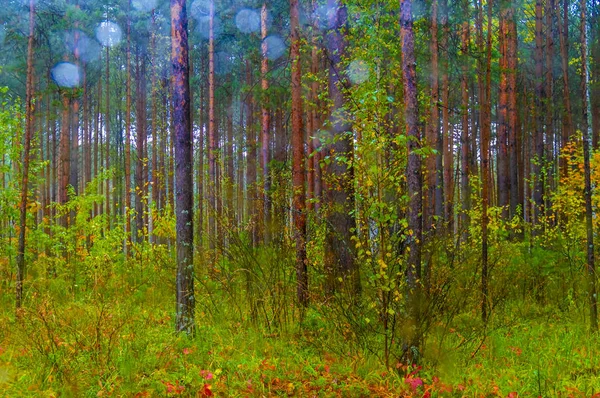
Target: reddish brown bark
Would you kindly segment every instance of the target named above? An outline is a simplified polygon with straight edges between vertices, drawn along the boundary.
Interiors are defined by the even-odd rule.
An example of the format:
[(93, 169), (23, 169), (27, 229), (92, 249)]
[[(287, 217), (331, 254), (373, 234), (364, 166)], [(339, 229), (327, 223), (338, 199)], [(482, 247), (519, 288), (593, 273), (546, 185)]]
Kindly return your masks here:
[(294, 235), (296, 247), (297, 300), (302, 309), (306, 308), (309, 302), (308, 291), (308, 279), (306, 245), (305, 183), (304, 162), (304, 138), (302, 114), (303, 110), (302, 97), (302, 79), (300, 52), (299, 11), (298, 0), (290, 0), (290, 36), (291, 40), (290, 59), (292, 69), (291, 82), (292, 104), (292, 132), (291, 136), (292, 152), (292, 178), (293, 200), (293, 215)]
[(194, 320), (195, 303), (194, 288), (193, 243), (193, 187), (190, 131), (191, 127), (191, 112), (189, 78), (188, 42), (186, 4), (185, 0), (171, 0), (171, 59), (173, 75), (172, 79), (173, 107), (173, 117), (175, 133), (176, 201), (176, 228), (177, 264), (178, 264), (176, 285), (177, 295), (177, 308), (176, 331), (193, 334), (195, 329)]
[(461, 185), (461, 195), (462, 209), (461, 218), (461, 228), (467, 237), (470, 219), (468, 213), (471, 207), (470, 168), (470, 154), (469, 141), (470, 137), (469, 124), (469, 55), (470, 37), (469, 2), (467, 0), (463, 2), (463, 17), (466, 19), (462, 22), (461, 43), (461, 108), (461, 175), (460, 179)]
[(508, 64), (508, 22), (510, 11), (510, 5), (503, 2), (501, 4), (500, 17), (499, 42), (501, 58), (500, 59), (500, 80), (499, 89), (497, 143), (498, 141), (497, 156), (498, 205), (502, 207), (502, 217), (506, 220), (509, 216), (509, 210), (508, 206), (509, 202), (508, 147), (508, 136), (509, 132), (508, 119), (508, 110), (509, 106), (508, 91), (508, 81), (509, 77)]
[[(541, 222), (541, 218), (544, 213), (544, 208), (543, 197), (544, 189), (542, 171), (545, 160), (544, 153), (544, 115), (545, 109), (544, 104), (545, 92), (543, 66), (543, 49), (544, 43), (542, 14), (543, 16), (543, 7), (542, 0), (536, 0), (535, 9), (535, 48), (534, 52), (535, 72), (535, 112), (536, 118), (534, 138), (535, 159), (531, 176), (534, 180), (533, 196), (534, 206), (534, 211), (533, 224), (537, 225)], [(534, 227), (534, 234), (536, 233)]]
[(125, 76), (126, 90), (125, 130), (125, 152), (124, 156), (125, 168), (125, 206), (124, 210), (126, 242), (125, 248), (126, 250), (126, 254), (129, 254), (128, 247), (131, 243), (131, 219), (129, 213), (131, 206), (131, 177), (130, 173), (131, 167), (131, 85), (131, 21), (130, 17), (131, 7), (131, 0), (128, 0), (127, 18), (126, 51), (126, 78)]
[[(421, 220), (422, 204), (421, 194), (422, 188), (421, 163), (420, 155), (416, 151), (420, 145), (419, 120), (417, 94), (416, 63), (415, 58), (415, 40), (413, 28), (412, 0), (400, 0), (400, 24), (404, 94), (404, 112), (406, 128), (408, 157), (406, 171), (408, 202), (407, 214), (408, 230), (408, 260), (406, 272), (408, 293), (408, 307), (414, 322), (418, 325), (420, 314), (421, 266), (422, 218)], [(410, 337), (409, 345), (419, 347), (420, 331), (415, 331), (414, 335)], [(409, 348), (407, 355), (412, 356)]]
[(442, 143), (443, 161), (444, 209), (444, 218), (448, 226), (448, 231), (453, 231), (454, 219), (453, 207), (454, 199), (454, 172), (453, 161), (454, 148), (453, 135), (450, 129), (449, 106), (449, 59), (448, 42), (450, 35), (450, 30), (448, 20), (448, 9), (447, 0), (440, 0), (440, 22), (442, 29), (442, 33), (440, 42), (441, 52), (441, 77), (442, 81), (441, 88), (442, 118)]
[[(563, 86), (563, 122), (561, 138), (561, 148), (565, 148), (573, 133), (572, 109), (571, 104), (569, 82), (569, 77), (568, 64), (569, 60), (568, 53), (568, 11), (569, 5), (568, 0), (563, 0), (563, 11), (562, 24), (561, 22), (560, 7), (557, 7), (558, 32), (560, 45), (561, 63)], [(561, 176), (563, 177), (568, 174), (567, 162), (562, 158), (558, 161), (560, 162)]]
[[(438, 54), (439, 50), (438, 41), (438, 0), (432, 0), (431, 9), (431, 29), (430, 27), (431, 41), (430, 45), (431, 57), (430, 98), (430, 108), (429, 123), (426, 138), (426, 145), (432, 149), (438, 150), (438, 140), (440, 132), (439, 97), (439, 67)], [(423, 221), (424, 231), (426, 232), (433, 228), (434, 220), (433, 215), (438, 215), (435, 210), (437, 205), (441, 209), (442, 203), (437, 203), (435, 194), (437, 188), (437, 175), (442, 171), (437, 168), (436, 162), (438, 155), (431, 153), (426, 157), (426, 188), (425, 195), (426, 199), (423, 211)]]

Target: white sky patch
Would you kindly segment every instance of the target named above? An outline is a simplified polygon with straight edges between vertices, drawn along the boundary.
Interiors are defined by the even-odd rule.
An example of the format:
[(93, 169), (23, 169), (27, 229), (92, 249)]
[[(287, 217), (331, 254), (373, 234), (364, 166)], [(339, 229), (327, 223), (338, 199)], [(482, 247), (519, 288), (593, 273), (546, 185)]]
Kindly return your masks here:
[(258, 32), (260, 28), (260, 18), (259, 13), (255, 11), (250, 9), (241, 9), (237, 14), (235, 18), (235, 23), (240, 32), (245, 33), (251, 33)]
[(360, 84), (368, 80), (370, 73), (369, 67), (367, 63), (361, 59), (357, 59), (352, 61), (348, 66), (347, 73), (348, 77), (353, 84)]
[(113, 22), (109, 21), (103, 21), (96, 29), (96, 37), (102, 46), (109, 47), (113, 47), (119, 44), (122, 38), (122, 31), (119, 25)]
[(56, 65), (51, 71), (52, 78), (57, 85), (61, 87), (68, 88), (72, 88), (80, 86), (80, 72), (79, 68), (75, 65), (71, 63), (65, 62), (61, 62)]
[(286, 45), (282, 38), (276, 35), (271, 35), (266, 37), (264, 41), (267, 45), (266, 56), (269, 60), (275, 60), (281, 57), (286, 51)]

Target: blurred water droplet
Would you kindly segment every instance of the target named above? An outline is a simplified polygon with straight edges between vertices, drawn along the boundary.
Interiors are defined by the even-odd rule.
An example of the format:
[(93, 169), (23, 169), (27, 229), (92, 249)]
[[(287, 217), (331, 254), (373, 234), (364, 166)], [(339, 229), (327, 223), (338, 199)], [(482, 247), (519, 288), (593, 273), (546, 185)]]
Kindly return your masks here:
[(72, 88), (76, 87), (80, 85), (80, 72), (79, 68), (75, 65), (71, 63), (65, 62), (61, 62), (56, 65), (51, 71), (51, 75), (53, 80), (58, 86), (68, 88)]
[(259, 31), (260, 27), (260, 16), (256, 11), (248, 9), (241, 9), (237, 14), (235, 18), (235, 23), (238, 29), (243, 33), (251, 33)]
[(96, 38), (103, 46), (108, 47), (113, 47), (119, 44), (122, 38), (122, 31), (120, 27), (116, 23), (108, 21), (103, 21), (96, 29)]
[(224, 75), (230, 73), (233, 67), (233, 63), (230, 55), (226, 52), (220, 51), (215, 54), (215, 73), (218, 75)]
[(357, 60), (353, 60), (349, 65), (347, 71), (348, 76), (350, 80), (353, 84), (360, 84), (368, 80), (370, 72), (368, 64), (364, 61), (359, 59)]
[(210, 12), (210, 10), (211, 0), (195, 0), (190, 7), (190, 14), (193, 18), (198, 19), (204, 16), (209, 16)]
[[(209, 39), (210, 16), (203, 16), (197, 19), (197, 23), (196, 30), (200, 36), (204, 39)], [(222, 26), (220, 18), (215, 16), (213, 23), (213, 28), (215, 39), (218, 38), (222, 31)]]
[(331, 7), (327, 5), (321, 5), (315, 9), (314, 13), (314, 17), (317, 23), (318, 28), (323, 30), (330, 29), (335, 27), (335, 19), (336, 7)]
[(264, 42), (266, 43), (267, 47), (266, 53), (266, 57), (271, 60), (275, 60), (281, 57), (285, 53), (286, 49), (286, 45), (284, 41), (280, 37), (275, 35), (272, 35), (265, 38)]
[(133, 0), (132, 2), (132, 6), (137, 10), (141, 12), (150, 12), (155, 9), (156, 9), (157, 5), (157, 0)]
[(73, 55), (78, 54), (79, 59), (86, 63), (95, 61), (99, 58), (101, 49), (99, 43), (95, 40), (90, 38), (84, 33), (80, 31), (73, 31), (65, 33), (65, 45)]

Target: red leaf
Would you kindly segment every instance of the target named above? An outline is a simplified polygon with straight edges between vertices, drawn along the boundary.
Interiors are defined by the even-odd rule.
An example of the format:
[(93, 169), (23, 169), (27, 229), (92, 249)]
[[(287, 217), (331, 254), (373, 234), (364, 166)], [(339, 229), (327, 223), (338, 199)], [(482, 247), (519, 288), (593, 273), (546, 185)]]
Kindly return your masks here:
[(424, 384), (422, 379), (417, 377), (411, 377), (413, 376), (405, 378), (405, 383), (409, 385), (413, 390), (414, 391), (416, 391), (419, 386), (423, 386)]
[(202, 397), (209, 397), (213, 395), (212, 389), (210, 384), (204, 384), (201, 393), (202, 393)]

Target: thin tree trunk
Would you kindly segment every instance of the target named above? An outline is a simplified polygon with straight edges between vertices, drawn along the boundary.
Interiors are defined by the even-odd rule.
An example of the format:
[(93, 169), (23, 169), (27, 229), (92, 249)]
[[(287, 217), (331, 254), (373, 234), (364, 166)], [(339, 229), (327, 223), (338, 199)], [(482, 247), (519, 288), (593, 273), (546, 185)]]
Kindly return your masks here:
[(308, 305), (308, 278), (306, 244), (305, 182), (304, 163), (304, 140), (302, 115), (303, 109), (302, 98), (301, 65), (300, 52), (299, 11), (298, 0), (290, 0), (290, 29), (291, 41), (290, 60), (292, 68), (291, 77), (292, 109), (292, 178), (294, 234), (296, 245), (297, 299), (301, 309), (301, 314), (304, 314), (304, 310)]
[(469, 57), (470, 37), (469, 4), (468, 0), (463, 1), (463, 18), (465, 18), (462, 24), (461, 45), (461, 68), (462, 72), (461, 77), (461, 90), (462, 94), (461, 99), (461, 119), (462, 123), (461, 138), (461, 197), (462, 201), (461, 228), (464, 232), (463, 236), (466, 240), (468, 236), (470, 219), (468, 213), (471, 207), (470, 168), (470, 158), (469, 141), (470, 137), (469, 124), (469, 66), (470, 62)]
[[(563, 122), (561, 140), (561, 148), (565, 148), (573, 133), (572, 109), (571, 104), (569, 82), (568, 61), (569, 63), (568, 48), (568, 11), (569, 5), (568, 0), (563, 0), (563, 11), (564, 9), (562, 24), (561, 22), (560, 7), (557, 7), (558, 30), (559, 36), (561, 59), (561, 65), (563, 81)], [(568, 165), (564, 158), (559, 159), (562, 178), (568, 175)]]
[(520, 203), (519, 190), (519, 163), (520, 153), (518, 143), (519, 137), (517, 98), (518, 38), (514, 7), (511, 3), (506, 16), (508, 25), (507, 30), (507, 71), (508, 75), (507, 88), (508, 102), (507, 117), (508, 139), (508, 165), (510, 193), (509, 201), (510, 207), (509, 217), (516, 217), (519, 203)]
[(588, 99), (588, 94), (587, 35), (586, 17), (587, 11), (587, 7), (586, 0), (581, 0), (580, 4), (581, 20), (580, 34), (582, 69), (581, 81), (582, 93), (582, 126), (584, 158), (585, 199), (586, 217), (587, 247), (588, 294), (590, 310), (590, 326), (593, 332), (598, 330), (597, 311), (596, 281), (597, 279), (595, 268), (593, 219), (591, 174), (590, 159), (590, 143)]
[[(439, 73), (438, 54), (439, 50), (438, 41), (438, 0), (432, 0), (431, 7), (431, 41), (430, 45), (431, 57), (431, 68), (430, 87), (431, 91), (430, 100), (430, 108), (429, 127), (427, 130), (427, 139), (426, 145), (437, 151), (442, 145), (438, 145), (440, 130), (439, 123), (440, 119), (438, 103), (439, 103)], [(426, 201), (423, 211), (423, 224), (425, 233), (432, 229), (434, 222), (434, 215), (441, 216), (442, 212), (436, 212), (443, 208), (443, 203), (437, 203), (436, 198), (436, 190), (440, 188), (437, 183), (438, 178), (438, 174), (444, 172), (437, 168), (437, 158), (443, 154), (439, 153), (430, 153), (426, 159), (426, 173), (427, 178)]]
[(125, 168), (124, 172), (125, 184), (125, 206), (124, 210), (125, 224), (125, 255), (129, 256), (129, 247), (131, 243), (131, 220), (130, 216), (131, 202), (131, 177), (130, 173), (131, 167), (131, 21), (130, 17), (131, 7), (131, 0), (127, 0), (127, 23), (126, 66), (126, 75), (125, 79), (126, 87), (126, 104), (125, 125), (126, 129), (125, 134)]
[(535, 79), (536, 119), (534, 140), (535, 154), (535, 158), (532, 176), (534, 180), (533, 201), (534, 201), (533, 234), (537, 234), (537, 228), (541, 222), (544, 212), (543, 193), (544, 189), (542, 172), (545, 161), (544, 152), (544, 113), (545, 109), (544, 104), (545, 92), (543, 68), (543, 48), (544, 44), (543, 37), (543, 26), (542, 15), (543, 7), (542, 0), (536, 0), (535, 9), (535, 48), (534, 52), (535, 70)]
[(209, 22), (209, 45), (208, 49), (209, 61), (208, 90), (209, 88), (208, 129), (208, 170), (209, 174), (208, 183), (208, 232), (209, 246), (212, 253), (214, 253), (216, 240), (215, 236), (216, 232), (215, 215), (216, 207), (216, 147), (215, 114), (215, 70), (214, 49), (215, 45), (214, 30), (214, 3), (210, 1)]
[(137, 114), (136, 121), (136, 148), (137, 158), (135, 176), (135, 194), (136, 226), (136, 241), (142, 241), (144, 238), (144, 204), (147, 188), (146, 181), (146, 143), (147, 139), (146, 135), (147, 131), (146, 112), (146, 64), (143, 59), (142, 51), (139, 47), (136, 56), (136, 105)]
[(26, 122), (23, 149), (23, 163), (21, 181), (21, 191), (19, 208), (20, 212), (19, 233), (17, 258), (16, 295), (16, 307), (17, 311), (21, 310), (23, 298), (23, 285), (25, 269), (26, 226), (28, 191), (31, 141), (33, 133), (34, 114), (35, 110), (33, 97), (34, 95), (34, 67), (33, 63), (34, 41), (35, 11), (34, 0), (29, 0), (29, 31), (27, 57), (26, 103)]
[(441, 55), (441, 73), (442, 83), (441, 92), (442, 114), (442, 129), (443, 161), (444, 173), (443, 177), (444, 193), (444, 217), (450, 232), (453, 232), (454, 220), (453, 204), (454, 200), (453, 156), (454, 150), (453, 134), (450, 129), (449, 110), (449, 59), (448, 42), (450, 35), (450, 31), (448, 21), (448, 9), (447, 0), (440, 0), (440, 20), (442, 31), (440, 45), (442, 50)]
[[(106, 50), (106, 99), (105, 120), (105, 130), (106, 134), (105, 139), (105, 170), (110, 170), (110, 90), (110, 76), (109, 59), (110, 61), (109, 52), (109, 48), (107, 45)], [(107, 176), (105, 187), (105, 212), (107, 219), (107, 224), (109, 230), (112, 224), (111, 217), (110, 194), (110, 177)]]
[(270, 200), (270, 186), (271, 184), (269, 170), (269, 145), (270, 139), (269, 135), (270, 125), (270, 117), (269, 110), (267, 103), (269, 84), (267, 76), (268, 70), (267, 45), (266, 38), (268, 33), (267, 28), (267, 5), (264, 1), (261, 11), (261, 36), (262, 40), (261, 79), (261, 87), (263, 93), (261, 127), (261, 167), (263, 176), (263, 237), (265, 244), (270, 241), (271, 205)]
[(498, 205), (503, 208), (501, 214), (504, 219), (508, 219), (509, 215), (509, 201), (508, 148), (508, 136), (509, 132), (508, 119), (508, 110), (509, 106), (508, 89), (509, 72), (508, 67), (508, 22), (510, 11), (510, 4), (501, 3), (502, 8), (500, 11), (500, 24), (499, 41), (501, 58), (500, 59), (500, 80), (499, 91), (497, 140), (498, 144), (497, 161)]

